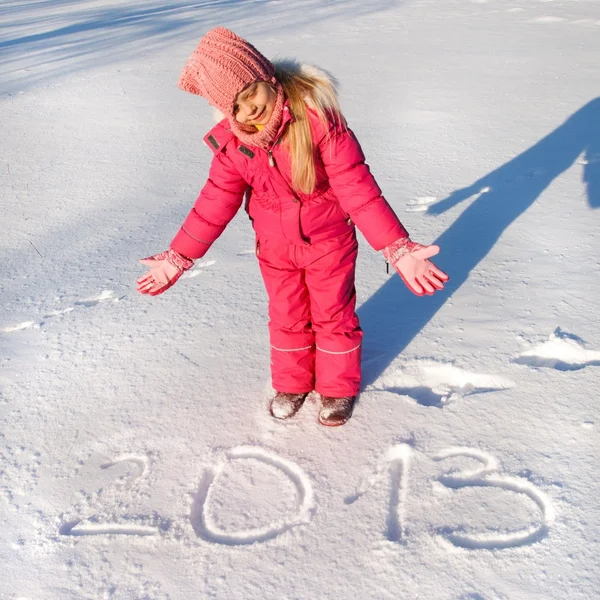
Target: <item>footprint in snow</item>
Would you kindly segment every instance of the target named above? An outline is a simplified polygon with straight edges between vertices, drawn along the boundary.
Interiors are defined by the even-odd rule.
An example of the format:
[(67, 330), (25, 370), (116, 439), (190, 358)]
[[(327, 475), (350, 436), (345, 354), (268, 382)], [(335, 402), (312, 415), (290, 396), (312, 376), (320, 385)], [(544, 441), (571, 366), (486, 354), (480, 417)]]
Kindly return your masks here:
[(412, 200), (407, 203), (406, 212), (425, 212), (431, 204), (437, 202), (437, 197), (433, 196), (428, 196), (424, 197), (418, 197)]
[(26, 321), (21, 323), (6, 327), (0, 328), (0, 332), (4, 333), (8, 333), (20, 331), (33, 327), (39, 324), (34, 321)]
[[(577, 160), (577, 163), (584, 166), (592, 164), (599, 163), (600, 161), (600, 153), (596, 153), (589, 156), (585, 158), (582, 157)], [(600, 21), (598, 21), (598, 24), (600, 24)]]
[(68, 307), (67, 309), (61, 310), (52, 311), (44, 316), (44, 319), (48, 319), (65, 314), (74, 310), (74, 307)]
[[(407, 203), (405, 211), (414, 213), (419, 212), (427, 212), (431, 206), (436, 204), (438, 202), (438, 198), (434, 196), (425, 196), (421, 197), (417, 197)], [(479, 190), (479, 194), (483, 194), (491, 191), (491, 188), (488, 186)]]
[(194, 278), (200, 275), (204, 272), (203, 269), (213, 265), (217, 262), (214, 260), (205, 261), (201, 262), (195, 264), (194, 267), (182, 275), (181, 279), (189, 279)]
[(557, 23), (565, 21), (566, 20), (562, 17), (552, 16), (541, 16), (543, 17), (538, 17), (531, 20), (531, 22), (542, 23)]
[(117, 302), (121, 299), (116, 296), (114, 291), (108, 290), (103, 290), (98, 296), (94, 296), (89, 298), (82, 299), (74, 302), (74, 306), (92, 307), (97, 305), (103, 302), (110, 301)]
[(388, 375), (384, 375), (373, 389), (390, 392), (409, 397), (421, 405), (441, 408), (450, 402), (473, 394), (497, 391), (514, 387), (514, 382), (498, 375), (493, 375), (474, 373), (459, 368), (450, 363), (444, 363), (431, 360), (417, 360), (408, 363)]
[(586, 349), (584, 341), (576, 335), (565, 332), (558, 328), (549, 336), (548, 340), (520, 354), (517, 358), (513, 359), (513, 363), (535, 367), (551, 368), (561, 371), (569, 371), (582, 369), (588, 366), (600, 366), (600, 352)]
[(118, 297), (113, 290), (103, 290), (100, 294), (87, 298), (85, 298), (75, 301), (72, 306), (59, 310), (52, 311), (44, 315), (42, 321), (27, 321), (6, 327), (0, 328), (0, 333), (10, 333), (25, 330), (31, 328), (39, 328), (43, 326), (47, 320), (55, 317), (64, 314), (74, 311), (77, 307), (83, 307), (87, 308), (96, 306), (101, 303), (109, 301), (118, 302), (125, 296)]
[(561, 23), (568, 23), (574, 25), (589, 27), (590, 26), (595, 27), (600, 26), (600, 20), (595, 19), (591, 18), (586, 18), (571, 20), (567, 19), (563, 17), (550, 15), (545, 15), (547, 16), (543, 16), (531, 19), (530, 18), (528, 22), (532, 23), (549, 24), (549, 25)]
[(40, 478), (39, 472), (42, 464), (42, 456), (40, 452), (20, 445), (14, 446), (7, 445), (0, 447), (0, 472), (2, 476), (0, 483), (0, 499), (4, 499), (12, 510), (18, 511), (23, 505), (27, 506), (27, 500), (32, 492), (38, 485)]

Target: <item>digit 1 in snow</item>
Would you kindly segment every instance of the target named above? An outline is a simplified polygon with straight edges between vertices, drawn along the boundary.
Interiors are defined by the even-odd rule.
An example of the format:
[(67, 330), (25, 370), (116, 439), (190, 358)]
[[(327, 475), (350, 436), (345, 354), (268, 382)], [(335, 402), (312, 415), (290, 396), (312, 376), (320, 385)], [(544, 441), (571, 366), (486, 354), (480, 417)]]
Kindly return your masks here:
[(406, 537), (405, 521), (408, 492), (408, 481), (409, 467), (412, 450), (408, 444), (397, 444), (389, 448), (378, 464), (374, 474), (362, 481), (354, 495), (345, 499), (346, 504), (351, 504), (355, 502), (389, 472), (390, 490), (389, 512), (386, 521), (386, 530), (385, 534), (388, 541), (395, 542), (403, 542)]

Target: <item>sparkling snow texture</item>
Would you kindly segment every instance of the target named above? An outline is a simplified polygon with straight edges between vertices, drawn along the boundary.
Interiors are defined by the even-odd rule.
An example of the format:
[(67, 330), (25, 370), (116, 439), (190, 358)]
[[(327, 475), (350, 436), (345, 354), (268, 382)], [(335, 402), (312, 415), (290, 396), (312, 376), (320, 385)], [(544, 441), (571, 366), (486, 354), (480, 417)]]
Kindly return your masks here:
[[(600, 4), (593, 0), (322, 0), (42, 1), (6, 0), (0, 7), (0, 224), (0, 598), (14, 600), (315, 600), (531, 600), (599, 598), (600, 586), (600, 480), (598, 476), (600, 360), (600, 210)], [(292, 420), (279, 422), (268, 415), (270, 388), (266, 297), (256, 263), (251, 225), (241, 211), (211, 250), (175, 287), (156, 299), (135, 294), (138, 259), (166, 249), (205, 180), (212, 155), (201, 140), (213, 121), (209, 105), (175, 87), (180, 70), (203, 32), (218, 24), (230, 27), (272, 57), (294, 57), (332, 72), (339, 79), (343, 109), (385, 194), (416, 241), (441, 245), (436, 262), (452, 277), (445, 292), (428, 299), (411, 296), (397, 276), (386, 275), (383, 258), (363, 242), (357, 269), (359, 312), (364, 331), (364, 388), (350, 421), (338, 429), (317, 424), (319, 404), (314, 393)]]

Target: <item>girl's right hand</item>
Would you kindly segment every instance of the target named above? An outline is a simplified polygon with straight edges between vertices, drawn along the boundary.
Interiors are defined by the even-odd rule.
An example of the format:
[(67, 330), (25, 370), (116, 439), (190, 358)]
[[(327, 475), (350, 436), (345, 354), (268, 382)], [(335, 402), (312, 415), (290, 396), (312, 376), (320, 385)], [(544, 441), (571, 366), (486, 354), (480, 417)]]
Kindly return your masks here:
[(185, 257), (173, 250), (169, 249), (156, 255), (140, 260), (141, 263), (150, 267), (150, 270), (137, 280), (137, 289), (140, 293), (155, 296), (162, 293), (174, 285), (184, 272), (193, 266), (193, 260)]

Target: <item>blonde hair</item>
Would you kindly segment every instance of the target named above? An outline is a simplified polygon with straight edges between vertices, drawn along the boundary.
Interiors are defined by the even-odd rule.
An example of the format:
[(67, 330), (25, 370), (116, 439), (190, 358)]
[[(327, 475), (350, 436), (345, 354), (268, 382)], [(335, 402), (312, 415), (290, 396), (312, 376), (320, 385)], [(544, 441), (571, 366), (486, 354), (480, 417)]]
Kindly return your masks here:
[(332, 77), (316, 68), (285, 60), (275, 63), (275, 78), (281, 83), (289, 104), (294, 120), (287, 129), (284, 140), (291, 157), (292, 177), (292, 186), (294, 190), (307, 194), (314, 192), (316, 185), (316, 176), (314, 148), (308, 111), (309, 107), (315, 110), (327, 132), (331, 126), (346, 125), (338, 102), (335, 82)]

